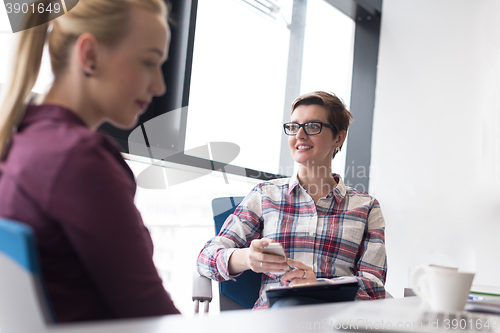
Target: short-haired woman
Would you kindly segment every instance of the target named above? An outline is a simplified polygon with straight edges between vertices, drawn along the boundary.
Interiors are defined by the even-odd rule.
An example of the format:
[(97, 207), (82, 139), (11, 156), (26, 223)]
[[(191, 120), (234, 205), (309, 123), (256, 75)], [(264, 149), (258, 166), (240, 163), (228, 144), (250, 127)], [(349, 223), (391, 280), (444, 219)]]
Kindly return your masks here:
[[(200, 274), (218, 281), (232, 280), (245, 270), (263, 273), (260, 297), (253, 308), (268, 308), (265, 290), (272, 286), (300, 284), (342, 276), (356, 276), (360, 287), (357, 297), (361, 299), (385, 298), (386, 261), (385, 238), (385, 224), (378, 201), (370, 196), (345, 185), (339, 175), (331, 172), (331, 162), (344, 143), (352, 116), (338, 97), (326, 92), (318, 91), (297, 97), (293, 104), (290, 122), (284, 124), (284, 131), (289, 137), (289, 146), (293, 159), (298, 165), (298, 172), (294, 177), (264, 182), (255, 186), (224, 224), (219, 234), (207, 243), (199, 255), (197, 263)], [(268, 245), (272, 241), (283, 244), (287, 259), (261, 252), (260, 248)], [(295, 304), (313, 304), (317, 301), (305, 299)]]

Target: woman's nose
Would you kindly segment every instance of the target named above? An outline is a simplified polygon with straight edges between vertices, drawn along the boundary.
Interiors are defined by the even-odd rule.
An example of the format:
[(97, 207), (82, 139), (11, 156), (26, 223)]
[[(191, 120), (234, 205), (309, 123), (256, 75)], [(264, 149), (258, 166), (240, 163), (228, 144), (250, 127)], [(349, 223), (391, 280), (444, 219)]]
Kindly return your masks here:
[(298, 131), (295, 136), (296, 136), (297, 139), (302, 138), (308, 137), (307, 136), (307, 135), (303, 127), (300, 127)]
[(163, 75), (160, 71), (157, 76), (156, 75), (151, 83), (150, 90), (151, 91), (153, 95), (158, 96), (165, 94), (166, 90), (167, 90)]

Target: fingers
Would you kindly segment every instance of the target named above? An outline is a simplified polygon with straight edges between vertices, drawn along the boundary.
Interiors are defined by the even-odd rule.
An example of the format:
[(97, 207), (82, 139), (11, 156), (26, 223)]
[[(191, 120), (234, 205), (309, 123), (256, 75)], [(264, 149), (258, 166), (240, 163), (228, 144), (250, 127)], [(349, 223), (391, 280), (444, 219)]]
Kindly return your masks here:
[(309, 266), (308, 266), (300, 261), (289, 258), (288, 257), (287, 261), (289, 265), (298, 269), (309, 270), (309, 269), (311, 270), (313, 269)]
[(281, 277), (281, 282), (283, 286), (289, 283), (289, 286), (293, 286), (297, 284), (302, 284), (307, 283), (318, 282), (314, 272), (311, 267), (306, 265), (299, 261), (288, 258), (287, 263), (291, 266), (296, 268), (286, 273)]
[[(312, 270), (294, 269), (286, 273), (281, 277), (281, 281), (284, 282), (290, 282), (296, 280), (304, 280), (314, 274)], [(299, 283), (306, 283), (306, 281), (303, 281)]]
[(269, 244), (273, 242), (271, 239), (265, 238), (261, 238), (263, 239), (256, 239), (251, 242), (250, 247), (251, 248), (260, 249), (260, 247), (264, 247), (269, 245)]
[[(316, 276), (312, 270), (295, 270), (301, 277), (290, 280), (289, 284), (288, 285), (293, 287), (294, 285), (308, 283), (312, 283), (317, 282)], [(283, 282), (283, 277), (282, 280)]]
[(269, 272), (281, 274), (290, 269), (284, 257), (276, 255), (262, 253), (260, 250), (261, 247), (264, 247), (272, 243), (272, 240), (265, 238), (257, 239), (252, 241), (250, 245), (249, 261), (249, 265), (251, 269), (255, 272), (260, 273)]
[[(289, 267), (288, 265), (285, 261), (279, 262), (261, 261), (256, 265), (259, 266), (251, 269), (255, 271), (256, 272), (265, 273), (282, 274), (291, 269)], [(276, 257), (280, 258), (282, 257), (274, 256), (272, 257)]]
[(290, 269), (284, 257), (270, 254), (265, 254), (259, 251), (250, 251), (250, 266), (253, 271), (261, 273), (265, 272), (282, 273)]

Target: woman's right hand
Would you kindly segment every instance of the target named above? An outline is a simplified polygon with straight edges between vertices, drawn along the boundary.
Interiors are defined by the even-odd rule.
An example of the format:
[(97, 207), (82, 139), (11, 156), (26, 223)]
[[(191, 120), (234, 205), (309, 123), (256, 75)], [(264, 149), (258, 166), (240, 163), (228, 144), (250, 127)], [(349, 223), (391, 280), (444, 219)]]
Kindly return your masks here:
[(229, 273), (233, 275), (249, 269), (257, 273), (269, 272), (278, 273), (282, 272), (284, 273), (290, 269), (285, 258), (275, 255), (262, 253), (260, 250), (261, 247), (264, 247), (272, 243), (272, 240), (265, 238), (253, 240), (248, 248), (236, 249), (231, 255), (229, 259)]
[(263, 253), (259, 249), (268, 245), (274, 241), (266, 238), (261, 239), (257, 239), (252, 241), (249, 248), (248, 255), (248, 265), (251, 270), (258, 273), (269, 272), (278, 273), (282, 272), (284, 273), (290, 269), (287, 263), (286, 258), (276, 255)]

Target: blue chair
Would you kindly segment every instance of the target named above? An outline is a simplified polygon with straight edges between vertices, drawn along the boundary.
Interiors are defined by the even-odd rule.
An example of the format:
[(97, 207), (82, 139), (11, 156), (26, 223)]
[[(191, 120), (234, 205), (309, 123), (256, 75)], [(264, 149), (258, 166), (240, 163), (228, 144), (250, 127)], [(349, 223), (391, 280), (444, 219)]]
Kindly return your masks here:
[(30, 227), (14, 221), (0, 218), (0, 332), (34, 332), (43, 331), (50, 324), (55, 322), (48, 298), (43, 285), (33, 233)]
[[(220, 302), (220, 311), (230, 310), (251, 309), (258, 299), (261, 285), (262, 274), (251, 271), (245, 271), (233, 281), (225, 281), (219, 283)], [(215, 227), (215, 234), (218, 234), (222, 226), (229, 215), (233, 213), (236, 208), (245, 197), (220, 197), (212, 200), (212, 208)], [(193, 299), (196, 303), (194, 312), (198, 312), (198, 302), (205, 302), (205, 312), (208, 312), (208, 303), (212, 300), (211, 284), (209, 279), (195, 275), (195, 280), (193, 286)]]

